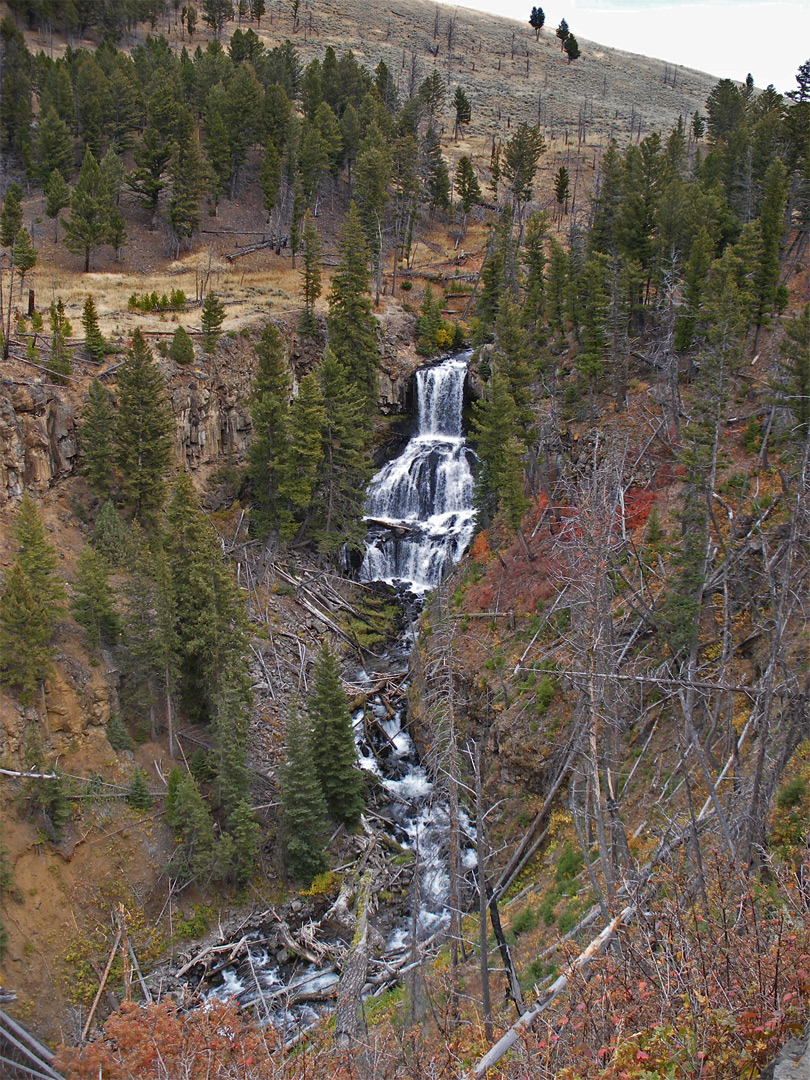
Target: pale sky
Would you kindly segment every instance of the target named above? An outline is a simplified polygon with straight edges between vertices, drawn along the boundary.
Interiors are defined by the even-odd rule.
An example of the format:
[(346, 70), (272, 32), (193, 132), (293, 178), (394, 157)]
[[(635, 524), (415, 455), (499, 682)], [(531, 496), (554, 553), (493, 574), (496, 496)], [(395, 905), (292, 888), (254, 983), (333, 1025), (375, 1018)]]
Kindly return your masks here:
[(750, 71), (757, 87), (763, 88), (772, 83), (781, 94), (796, 87), (795, 76), (800, 64), (810, 58), (810, 0), (790, 0), (737, 2), (730, 0), (708, 2), (685, 0), (539, 0), (459, 0), (453, 4), (442, 1), (447, 6), (467, 7), (515, 19), (527, 24), (532, 5), (544, 8), (547, 28), (555, 29), (563, 17), (576, 37), (694, 68), (722, 77), (743, 81)]

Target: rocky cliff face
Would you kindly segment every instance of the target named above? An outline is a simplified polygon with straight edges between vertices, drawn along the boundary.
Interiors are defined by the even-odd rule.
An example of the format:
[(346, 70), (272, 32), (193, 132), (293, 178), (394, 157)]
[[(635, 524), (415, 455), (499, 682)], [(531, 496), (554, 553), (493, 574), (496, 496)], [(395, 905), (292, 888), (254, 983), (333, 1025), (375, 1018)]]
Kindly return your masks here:
[[(251, 436), (249, 397), (256, 366), (256, 357), (249, 337), (223, 338), (214, 357), (183, 368), (166, 359), (160, 361), (177, 424), (176, 457), (204, 483), (216, 469), (243, 461)], [(78, 379), (65, 388), (30, 377), (23, 368), (17, 376), (0, 381), (0, 507), (19, 498), (26, 486), (40, 494), (77, 472), (79, 449), (77, 435), (86, 389)], [(418, 359), (396, 333), (388, 332), (384, 337), (379, 378), (381, 410), (388, 414), (407, 410), (408, 383)], [(290, 363), (297, 378), (313, 368), (319, 354), (316, 340), (299, 338), (287, 327)], [(115, 391), (114, 374), (99, 376)]]
[(0, 506), (21, 496), (24, 486), (42, 491), (58, 480), (69, 476), (74, 469), (77, 455), (75, 391), (69, 391), (47, 384), (17, 381), (7, 378), (0, 383)]

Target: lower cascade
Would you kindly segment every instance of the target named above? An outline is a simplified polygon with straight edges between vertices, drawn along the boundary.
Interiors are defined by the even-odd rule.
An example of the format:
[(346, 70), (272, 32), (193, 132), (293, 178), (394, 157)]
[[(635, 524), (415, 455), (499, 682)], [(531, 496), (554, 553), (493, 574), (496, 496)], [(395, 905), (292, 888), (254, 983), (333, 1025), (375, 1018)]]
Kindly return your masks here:
[(418, 430), (401, 455), (386, 464), (371, 481), (366, 508), (369, 531), (365, 555), (360, 572), (361, 580), (403, 585), (419, 595), (438, 585), (447, 569), (458, 561), (471, 541), (474, 529), (472, 452), (466, 445), (462, 431), (463, 392), (470, 355), (469, 351), (448, 358), (438, 365), (417, 371)]

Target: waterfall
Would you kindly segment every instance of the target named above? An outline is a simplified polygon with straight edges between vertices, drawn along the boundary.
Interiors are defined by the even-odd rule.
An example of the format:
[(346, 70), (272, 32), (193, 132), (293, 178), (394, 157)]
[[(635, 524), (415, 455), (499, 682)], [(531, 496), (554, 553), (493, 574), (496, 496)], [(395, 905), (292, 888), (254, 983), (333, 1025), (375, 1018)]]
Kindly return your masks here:
[(366, 507), (369, 530), (360, 577), (366, 581), (379, 580), (408, 587), (412, 592), (423, 593), (438, 585), (447, 569), (461, 558), (474, 532), (472, 452), (466, 445), (462, 432), (463, 389), (470, 353), (450, 357), (438, 365), (417, 371), (418, 430), (401, 455), (385, 465), (371, 481)]

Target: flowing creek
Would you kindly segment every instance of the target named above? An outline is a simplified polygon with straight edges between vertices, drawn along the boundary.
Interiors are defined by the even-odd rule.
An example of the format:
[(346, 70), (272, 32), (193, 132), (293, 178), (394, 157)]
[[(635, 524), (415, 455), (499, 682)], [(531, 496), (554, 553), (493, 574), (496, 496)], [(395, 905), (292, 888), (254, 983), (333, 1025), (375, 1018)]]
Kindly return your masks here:
[[(370, 485), (366, 509), (369, 526), (365, 557), (360, 572), (361, 581), (383, 581), (395, 587), (409, 616), (402, 638), (390, 645), (376, 670), (358, 666), (346, 673), (352, 684), (367, 691), (366, 706), (353, 716), (360, 765), (377, 777), (381, 788), (375, 817), (388, 834), (414, 855), (414, 878), (410, 890), (412, 911), (388, 926), (378, 949), (379, 964), (395, 971), (413, 953), (415, 942), (438, 941), (449, 920), (448, 808), (422, 763), (406, 727), (404, 704), (397, 709), (379, 688), (382, 682), (404, 684), (415, 637), (415, 622), (423, 597), (466, 550), (474, 531), (472, 452), (466, 445), (462, 429), (464, 387), (470, 353), (463, 353), (417, 371), (418, 427), (402, 453), (377, 472)], [(310, 934), (309, 963), (279, 945), (279, 930), (268, 923), (245, 934), (238, 961), (219, 963), (208, 997), (237, 998), (242, 1006), (256, 1005), (260, 1017), (291, 1033), (311, 1025), (334, 995), (339, 976), (333, 966), (319, 961), (319, 947)], [(329, 912), (316, 931), (324, 945), (340, 944), (337, 933), (330, 942)], [(474, 848), (462, 848), (462, 870), (475, 867)], [(472, 836), (473, 826), (462, 812), (461, 829)]]

